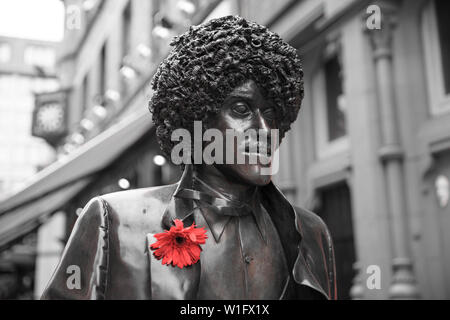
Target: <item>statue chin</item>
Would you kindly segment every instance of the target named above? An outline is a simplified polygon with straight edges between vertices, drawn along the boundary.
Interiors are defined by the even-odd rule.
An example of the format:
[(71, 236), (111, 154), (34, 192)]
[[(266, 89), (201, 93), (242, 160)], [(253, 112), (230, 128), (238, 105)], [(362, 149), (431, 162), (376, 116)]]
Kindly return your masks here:
[(271, 175), (263, 174), (261, 172), (263, 168), (266, 169), (270, 166), (266, 166), (258, 164), (223, 164), (219, 165), (215, 164), (216, 168), (224, 174), (228, 178), (240, 183), (255, 186), (265, 186), (271, 182)]

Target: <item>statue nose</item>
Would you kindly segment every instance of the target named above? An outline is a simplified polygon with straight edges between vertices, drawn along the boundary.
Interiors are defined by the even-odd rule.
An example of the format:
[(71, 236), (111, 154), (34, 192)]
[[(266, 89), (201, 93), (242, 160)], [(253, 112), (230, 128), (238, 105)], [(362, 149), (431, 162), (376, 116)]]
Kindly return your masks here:
[(256, 129), (262, 130), (268, 132), (270, 132), (270, 127), (267, 121), (263, 116), (259, 110), (258, 109), (256, 116)]
[(256, 130), (256, 136), (257, 140), (261, 142), (266, 143), (270, 146), (271, 142), (271, 129), (268, 120), (264, 118), (264, 117), (259, 110), (258, 110), (255, 116), (253, 128), (254, 129)]

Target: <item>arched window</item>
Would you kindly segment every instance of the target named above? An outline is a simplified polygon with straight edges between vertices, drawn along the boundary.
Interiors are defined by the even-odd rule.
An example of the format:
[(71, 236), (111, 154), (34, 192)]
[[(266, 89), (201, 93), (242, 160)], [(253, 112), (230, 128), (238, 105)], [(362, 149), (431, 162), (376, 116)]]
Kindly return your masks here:
[(346, 102), (344, 88), (344, 82), (343, 69), (341, 61), (340, 45), (336, 42), (332, 42), (327, 46), (319, 69), (313, 77), (312, 85), (314, 110), (314, 117), (316, 141), (317, 158), (326, 158), (340, 152), (347, 150), (349, 145), (347, 130), (346, 111)]
[(431, 115), (435, 115), (450, 111), (450, 20), (447, 18), (450, 11), (450, 1), (442, 0), (434, 0), (428, 2), (423, 12), (422, 21), (422, 28), (427, 80), (430, 108)]

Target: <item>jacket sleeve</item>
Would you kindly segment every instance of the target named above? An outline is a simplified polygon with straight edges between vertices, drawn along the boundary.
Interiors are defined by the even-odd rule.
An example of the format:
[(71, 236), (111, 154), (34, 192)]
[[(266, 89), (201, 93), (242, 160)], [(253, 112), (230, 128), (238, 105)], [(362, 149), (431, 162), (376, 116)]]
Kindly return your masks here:
[(104, 299), (107, 287), (108, 266), (109, 230), (108, 211), (106, 202), (101, 197), (97, 197), (89, 201), (78, 218), (62, 255), (61, 259), (44, 292), (41, 299)]

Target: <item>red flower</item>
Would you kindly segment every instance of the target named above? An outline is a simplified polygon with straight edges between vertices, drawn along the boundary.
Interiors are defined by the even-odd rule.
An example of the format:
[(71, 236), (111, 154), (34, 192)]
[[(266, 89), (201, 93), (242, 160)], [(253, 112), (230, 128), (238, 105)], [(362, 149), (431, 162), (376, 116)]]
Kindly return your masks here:
[(204, 244), (207, 237), (206, 232), (203, 228), (196, 228), (195, 223), (190, 226), (191, 227), (184, 228), (182, 220), (176, 219), (174, 220), (175, 226), (171, 227), (169, 231), (166, 230), (162, 233), (155, 234), (154, 237), (158, 240), (149, 247), (154, 251), (154, 255), (159, 261), (162, 257), (162, 264), (171, 264), (180, 268), (194, 264), (199, 261), (201, 249), (200, 244)]

